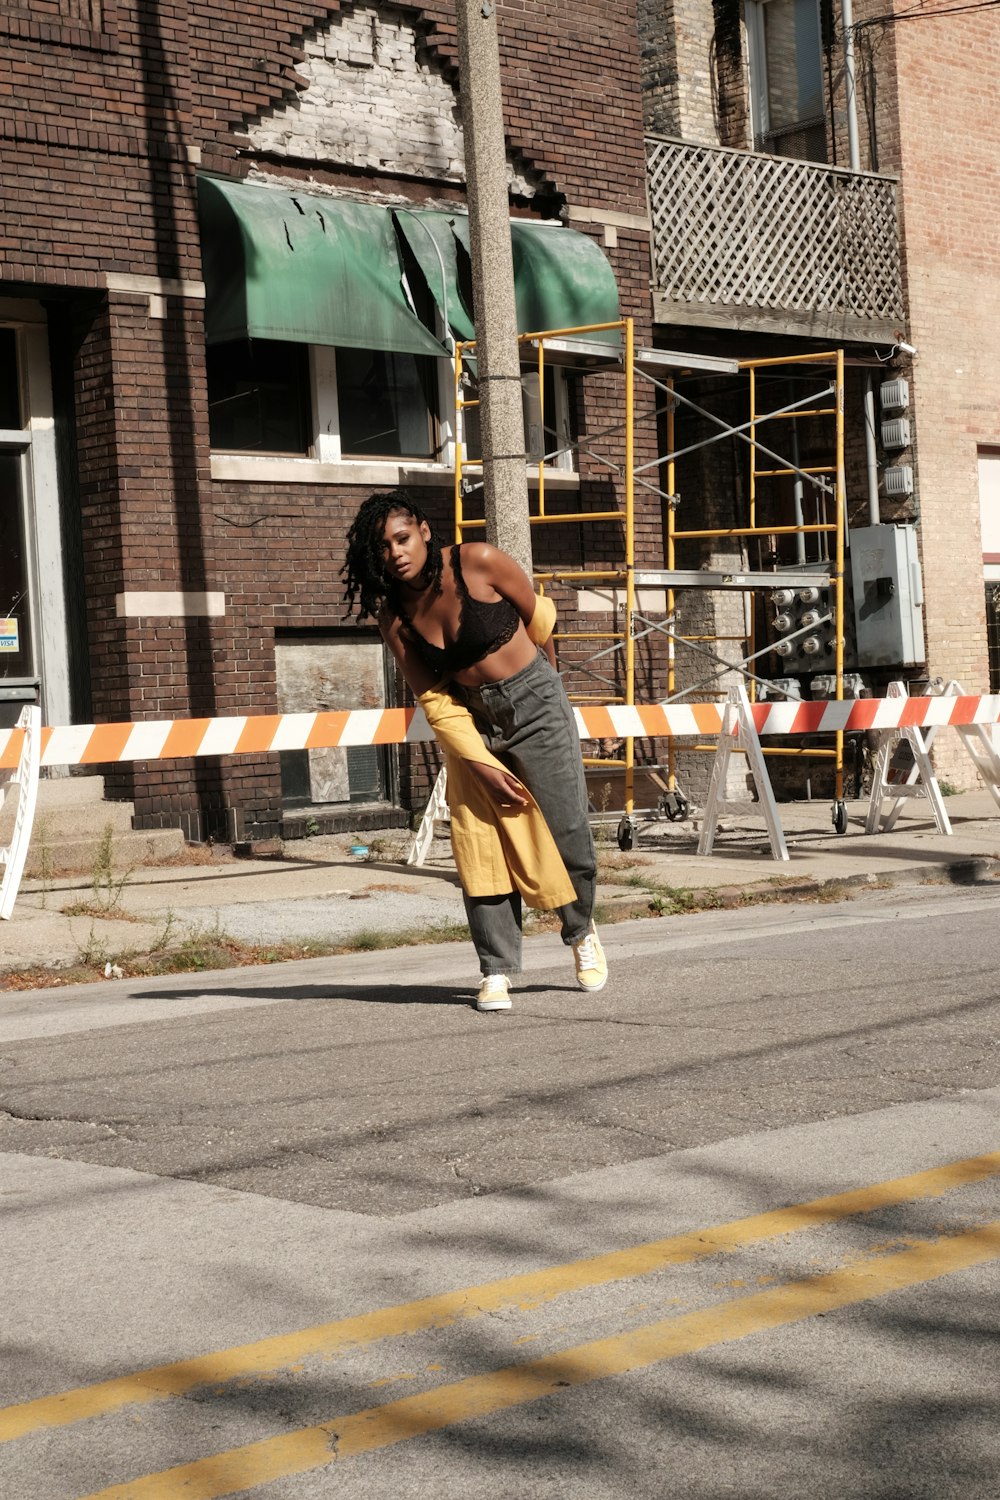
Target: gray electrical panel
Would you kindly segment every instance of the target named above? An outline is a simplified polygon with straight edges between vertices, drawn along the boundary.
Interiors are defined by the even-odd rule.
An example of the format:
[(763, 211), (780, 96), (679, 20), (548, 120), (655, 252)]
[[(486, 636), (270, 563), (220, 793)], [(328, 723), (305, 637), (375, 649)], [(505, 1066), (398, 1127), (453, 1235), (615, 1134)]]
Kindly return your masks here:
[(857, 664), (861, 667), (888, 667), (917, 665), (924, 662), (923, 604), (922, 581), (915, 531), (911, 526), (879, 525), (850, 531), (850, 555), (857, 642)]

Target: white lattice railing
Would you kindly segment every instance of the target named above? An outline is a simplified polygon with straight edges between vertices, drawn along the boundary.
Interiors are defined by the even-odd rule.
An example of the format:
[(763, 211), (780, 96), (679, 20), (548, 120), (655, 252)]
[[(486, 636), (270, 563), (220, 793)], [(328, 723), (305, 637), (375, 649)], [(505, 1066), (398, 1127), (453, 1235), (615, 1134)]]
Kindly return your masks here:
[(750, 152), (692, 145), (661, 138), (649, 138), (646, 142), (656, 288), (669, 302), (695, 304), (703, 308), (740, 306), (793, 313), (823, 314), (876, 323), (901, 322), (903, 313), (894, 179)]

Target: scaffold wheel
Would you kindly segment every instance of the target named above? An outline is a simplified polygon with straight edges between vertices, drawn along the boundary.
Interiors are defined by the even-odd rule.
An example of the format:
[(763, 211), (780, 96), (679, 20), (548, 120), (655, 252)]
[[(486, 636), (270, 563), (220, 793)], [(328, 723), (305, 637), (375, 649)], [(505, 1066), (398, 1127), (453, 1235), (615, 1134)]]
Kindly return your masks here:
[(630, 815), (626, 814), (619, 822), (617, 833), (617, 840), (620, 851), (628, 851), (633, 848), (635, 837), (635, 826), (634, 821)]
[(835, 831), (838, 835), (842, 835), (846, 833), (848, 828), (848, 817), (846, 803), (842, 800), (838, 800), (834, 802), (832, 812), (832, 820)]
[(688, 810), (688, 800), (681, 791), (675, 789), (665, 793), (661, 799), (661, 809), (669, 821), (681, 821), (686, 817)]

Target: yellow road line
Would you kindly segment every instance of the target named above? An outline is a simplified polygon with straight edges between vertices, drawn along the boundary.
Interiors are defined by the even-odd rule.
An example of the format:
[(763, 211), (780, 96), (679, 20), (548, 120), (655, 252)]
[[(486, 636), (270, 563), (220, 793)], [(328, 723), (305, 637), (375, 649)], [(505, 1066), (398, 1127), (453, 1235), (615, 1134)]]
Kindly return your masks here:
[(924, 1283), (930, 1280), (1000, 1258), (1000, 1223), (999, 1219), (979, 1229), (932, 1241), (923, 1241), (897, 1254), (869, 1259), (828, 1274), (802, 1279), (785, 1286), (584, 1344), (532, 1362), (483, 1374), (278, 1437), (253, 1443), (92, 1493), (82, 1500), (212, 1500), (379, 1449), (465, 1421), (536, 1401), (565, 1389), (634, 1371)]
[(904, 1202), (931, 1198), (1000, 1174), (1000, 1151), (961, 1160), (941, 1167), (716, 1226), (455, 1291), (432, 1296), (146, 1370), (0, 1409), (0, 1444), (41, 1429), (67, 1425), (132, 1405), (167, 1399), (195, 1388), (275, 1371), (316, 1355), (328, 1356), (392, 1337), (445, 1327), (508, 1307), (530, 1308), (571, 1292), (641, 1276), (669, 1266), (687, 1263)]

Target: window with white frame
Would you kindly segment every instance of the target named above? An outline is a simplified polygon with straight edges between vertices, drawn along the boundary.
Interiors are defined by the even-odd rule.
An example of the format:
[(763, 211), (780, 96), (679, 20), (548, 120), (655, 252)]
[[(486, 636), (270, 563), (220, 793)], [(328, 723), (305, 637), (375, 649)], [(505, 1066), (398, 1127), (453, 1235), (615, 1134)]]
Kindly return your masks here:
[[(547, 365), (541, 381), (537, 369), (524, 368), (521, 376), (522, 408), (527, 459), (532, 464), (543, 462), (548, 467), (566, 471), (573, 471), (574, 415), (574, 392), (572, 376), (565, 368)], [(481, 459), (481, 437), (478, 408), (472, 405), (465, 407), (463, 415), (463, 459), (474, 464)], [(471, 402), (478, 398), (475, 379), (470, 373), (465, 399)]]
[(439, 416), (442, 403), (440, 360), (417, 355), (321, 346), (258, 339), (207, 346), (207, 367), (211, 448), (217, 452), (317, 458), (328, 463), (348, 459), (410, 458), (430, 460), (439, 456), (442, 445)]
[(827, 161), (826, 133), (823, 96), (823, 56), (820, 0), (745, 0), (750, 76), (750, 92), (755, 148), (778, 155), (816, 161)]
[[(401, 459), (453, 465), (455, 456), (453, 416), (453, 367), (450, 361), (426, 356), (256, 339), (207, 346), (210, 445), (214, 453), (313, 459), (327, 464)], [(528, 462), (572, 471), (572, 375), (562, 368), (546, 368), (544, 404), (537, 372), (526, 368), (521, 382)], [(481, 456), (478, 417), (475, 406), (465, 409), (464, 457), (473, 463)], [(465, 398), (475, 400), (474, 379)]]

